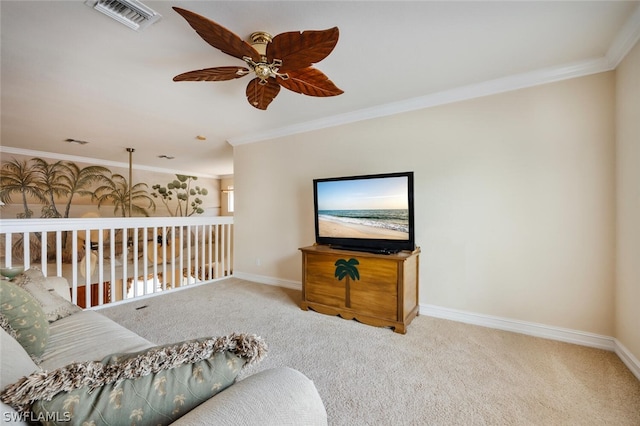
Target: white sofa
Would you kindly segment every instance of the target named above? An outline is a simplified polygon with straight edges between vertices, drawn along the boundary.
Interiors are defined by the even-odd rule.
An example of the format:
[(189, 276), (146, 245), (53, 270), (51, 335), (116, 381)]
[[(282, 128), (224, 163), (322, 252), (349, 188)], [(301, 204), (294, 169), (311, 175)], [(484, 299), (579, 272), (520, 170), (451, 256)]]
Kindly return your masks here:
[[(172, 424), (185, 425), (327, 425), (327, 417), (324, 405), (312, 381), (298, 371), (284, 367), (261, 371), (238, 381), (179, 418)], [(38, 366), (18, 342), (2, 329), (0, 351), (1, 367), (0, 390), (37, 371), (53, 370), (76, 362), (100, 360), (109, 354), (135, 352), (151, 348), (155, 345), (95, 311), (85, 310), (49, 323), (50, 335)], [(26, 424), (16, 411), (2, 402), (1, 424)], [(45, 285), (69, 300), (69, 289), (65, 278), (48, 278)]]

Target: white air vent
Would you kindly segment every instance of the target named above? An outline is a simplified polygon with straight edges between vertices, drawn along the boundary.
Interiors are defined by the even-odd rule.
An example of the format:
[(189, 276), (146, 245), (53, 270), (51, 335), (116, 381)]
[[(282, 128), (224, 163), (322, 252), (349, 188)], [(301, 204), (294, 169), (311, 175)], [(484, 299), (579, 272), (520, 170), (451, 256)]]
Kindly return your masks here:
[(136, 31), (140, 31), (148, 26), (161, 19), (162, 16), (137, 0), (86, 0), (85, 4), (99, 11)]

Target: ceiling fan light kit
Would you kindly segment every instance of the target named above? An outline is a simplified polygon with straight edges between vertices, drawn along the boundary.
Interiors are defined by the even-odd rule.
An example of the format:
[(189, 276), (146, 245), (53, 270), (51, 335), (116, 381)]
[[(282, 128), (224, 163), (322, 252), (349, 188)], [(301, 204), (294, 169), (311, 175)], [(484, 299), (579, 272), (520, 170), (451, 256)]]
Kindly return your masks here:
[(246, 90), (247, 101), (255, 108), (265, 110), (277, 95), (282, 87), (301, 94), (318, 97), (336, 96), (344, 93), (326, 75), (312, 66), (328, 56), (333, 50), (338, 41), (339, 31), (337, 27), (325, 30), (283, 33), (275, 36), (263, 31), (254, 32), (249, 37), (251, 43), (246, 42), (234, 33), (205, 17), (178, 7), (172, 8), (183, 17), (202, 39), (212, 46), (231, 56), (243, 60), (246, 66), (228, 66), (209, 68), (182, 73), (174, 77), (173, 81), (224, 81), (239, 78), (251, 73), (256, 75), (248, 84)]

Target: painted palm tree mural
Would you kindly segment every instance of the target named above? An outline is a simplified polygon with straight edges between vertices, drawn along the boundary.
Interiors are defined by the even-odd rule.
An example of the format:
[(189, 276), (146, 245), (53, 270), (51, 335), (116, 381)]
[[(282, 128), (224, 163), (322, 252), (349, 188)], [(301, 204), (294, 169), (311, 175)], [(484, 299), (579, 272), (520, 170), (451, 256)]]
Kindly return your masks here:
[(68, 168), (63, 161), (58, 161), (54, 163), (49, 163), (42, 159), (38, 158), (33, 158), (33, 168), (38, 175), (39, 181), (38, 185), (40, 186), (43, 194), (46, 198), (46, 202), (42, 208), (42, 217), (47, 218), (58, 218), (63, 217), (56, 206), (56, 199), (60, 199), (68, 196), (70, 187), (68, 173)]
[[(202, 214), (204, 211), (201, 206), (203, 201), (199, 196), (205, 196), (209, 193), (206, 188), (202, 188), (198, 186), (191, 188), (192, 182), (197, 180), (197, 176), (191, 176), (176, 174), (176, 179), (164, 186), (157, 184), (152, 187), (154, 191), (151, 195), (155, 198), (160, 198), (169, 213), (172, 217), (181, 216), (191, 216), (195, 214)], [(176, 203), (173, 209), (169, 202), (175, 199)], [(190, 197), (196, 197), (190, 201)]]
[(100, 166), (89, 166), (82, 168), (72, 162), (65, 163), (68, 167), (69, 187), (69, 192), (65, 208), (64, 217), (68, 218), (73, 199), (75, 195), (84, 196), (92, 196), (93, 192), (92, 187), (96, 184), (109, 184), (111, 180), (110, 176), (111, 172), (108, 168)]
[(21, 204), (20, 212), (16, 214), (16, 218), (28, 218), (37, 217), (30, 205), (35, 204), (41, 206), (40, 218), (71, 218), (71, 209), (78, 197), (91, 200), (98, 208), (113, 205), (115, 216), (149, 216), (156, 206), (153, 198), (159, 198), (165, 206), (169, 216), (188, 216), (204, 214), (203, 199), (209, 192), (206, 188), (193, 185), (198, 178), (194, 176), (175, 174), (176, 178), (165, 185), (156, 184), (152, 186), (153, 192), (148, 191), (149, 184), (143, 182), (132, 185), (129, 195), (129, 183), (123, 175), (114, 173), (106, 167), (91, 165), (82, 168), (72, 161), (58, 161), (50, 162), (41, 158), (4, 161), (0, 170), (0, 201), (5, 204), (14, 204), (13, 199), (19, 195)]
[(345, 305), (347, 308), (351, 308), (350, 295), (350, 280), (359, 280), (360, 278), (359, 272), (356, 265), (359, 265), (359, 260), (352, 258), (348, 260), (343, 259), (339, 259), (335, 262), (334, 266), (336, 266), (335, 273), (335, 277), (340, 281), (346, 277), (345, 288), (346, 294), (345, 301)]
[[(123, 217), (142, 216), (149, 216), (149, 209), (155, 210), (155, 203), (146, 189), (149, 186), (145, 183), (138, 183), (130, 187), (125, 177), (119, 174), (115, 174), (111, 176), (111, 181), (95, 189), (94, 196), (98, 203), (98, 208), (104, 203), (109, 203), (113, 205), (114, 209), (114, 215), (118, 215)], [(139, 204), (144, 202), (144, 206)]]
[(3, 164), (0, 176), (0, 200), (5, 204), (11, 203), (13, 195), (19, 195), (22, 201), (24, 212), (17, 214), (17, 218), (32, 218), (33, 212), (29, 207), (29, 198), (42, 202), (48, 201), (43, 193), (40, 181), (40, 177), (35, 168), (30, 166), (26, 160), (20, 161), (14, 159)]
[[(29, 161), (13, 159), (3, 164), (0, 170), (0, 200), (6, 204), (12, 203), (12, 196), (19, 194), (22, 201), (24, 212), (17, 214), (17, 218), (32, 218), (34, 213), (29, 206), (29, 202), (42, 203), (41, 218), (68, 218), (74, 196), (78, 195), (93, 197), (92, 186), (97, 183), (109, 184), (111, 172), (108, 168), (99, 166), (89, 166), (81, 169), (74, 162), (62, 161), (50, 163), (40, 158), (33, 158)], [(59, 211), (58, 204), (65, 205), (63, 213)]]

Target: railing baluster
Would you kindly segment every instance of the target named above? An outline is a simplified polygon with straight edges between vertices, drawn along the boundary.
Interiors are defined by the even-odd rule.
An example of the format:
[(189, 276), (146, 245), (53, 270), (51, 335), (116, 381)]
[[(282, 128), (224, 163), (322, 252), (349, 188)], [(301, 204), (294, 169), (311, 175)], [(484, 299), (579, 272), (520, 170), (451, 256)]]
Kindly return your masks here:
[(72, 266), (71, 271), (72, 269), (72, 301), (74, 304), (78, 304), (77, 295), (78, 279), (77, 275), (78, 261), (77, 248), (78, 250), (77, 237), (78, 233), (77, 229), (73, 229), (72, 234)]
[(148, 267), (147, 250), (148, 232), (146, 227), (143, 228), (142, 245), (142, 251), (143, 259), (142, 257), (143, 280), (143, 290), (142, 294), (145, 295), (147, 294), (148, 276), (147, 278)]
[(213, 279), (213, 265), (214, 267), (213, 260), (213, 255), (212, 250), (213, 248), (212, 243), (214, 236), (213, 232), (212, 231), (212, 225), (208, 224), (210, 225), (205, 225), (207, 226), (208, 244), (208, 273), (209, 271), (208, 277), (209, 279)]
[[(167, 229), (164, 225), (162, 228), (162, 243), (161, 247), (162, 253), (162, 289), (164, 292), (167, 288), (167, 281), (168, 277), (167, 272)], [(157, 244), (158, 240), (156, 236), (156, 242), (155, 246), (157, 249)], [(157, 227), (156, 230), (157, 232)]]
[(56, 232), (56, 275), (58, 276), (62, 276), (62, 233), (59, 229)]
[(192, 241), (190, 245), (193, 245), (194, 249), (193, 258), (194, 263), (193, 267), (194, 275), (194, 283), (197, 283), (199, 281), (200, 273), (199, 250), (199, 227), (195, 226), (193, 231), (194, 237), (194, 241)]
[(91, 300), (92, 293), (91, 280), (91, 267), (92, 259), (91, 244), (91, 240), (90, 229), (87, 228), (85, 231), (84, 246), (85, 274), (85, 307), (92, 307)]
[[(179, 252), (178, 256), (179, 260), (179, 276), (180, 282), (179, 286), (182, 286), (184, 282), (184, 260), (183, 262), (184, 256), (183, 257), (184, 249), (184, 227), (180, 226), (180, 230), (179, 235), (180, 233), (179, 242)], [(189, 276), (187, 273), (187, 281), (188, 283), (188, 278)]]
[(135, 297), (139, 296), (138, 291), (139, 266), (138, 261), (138, 237), (139, 239), (138, 231), (137, 227), (133, 229), (133, 234), (132, 238), (133, 244), (132, 254), (133, 266), (133, 296)]
[(214, 251), (215, 261), (214, 259), (215, 270), (214, 268), (215, 274), (216, 279), (220, 276), (220, 272), (218, 269), (218, 265), (220, 262), (220, 225), (216, 223), (215, 228), (215, 232), (214, 236), (215, 242), (215, 246), (213, 247)]
[(13, 234), (9, 232), (5, 234), (5, 266), (9, 267), (13, 266), (12, 261), (12, 248)]
[(99, 229), (98, 236), (98, 282), (99, 300), (98, 304), (101, 305), (105, 304), (104, 297), (104, 246), (104, 233), (103, 229)]
[(225, 253), (224, 249), (225, 241), (225, 228), (226, 230), (225, 226), (221, 227), (221, 233), (222, 249), (221, 260), (220, 260), (222, 268), (222, 275), (227, 275), (227, 272), (225, 260)]
[(26, 230), (23, 234), (23, 264), (25, 268), (25, 270), (30, 268), (31, 259), (30, 258), (30, 232)]
[(127, 228), (123, 228), (122, 249), (122, 279), (123, 283), (122, 287), (122, 300), (126, 300), (128, 291), (127, 292), (128, 282), (127, 275), (128, 253), (128, 241)]
[(187, 265), (188, 277), (187, 284), (191, 284), (192, 283), (191, 279), (192, 277), (191, 273), (192, 269), (192, 253), (191, 246), (192, 248), (191, 233), (192, 233), (191, 226), (187, 226)]
[(176, 234), (176, 230), (175, 226), (171, 226), (171, 238), (170, 242), (171, 246), (171, 278), (172, 276), (171, 285), (171, 289), (179, 287), (179, 284), (177, 284), (178, 276), (176, 269), (176, 241), (177, 243)]
[(109, 233), (110, 239), (110, 255), (109, 259), (110, 269), (110, 283), (111, 289), (110, 293), (111, 297), (111, 302), (119, 300), (116, 288), (117, 277), (116, 276), (116, 263), (115, 240), (115, 228), (111, 228)]
[(47, 276), (47, 257), (48, 253), (47, 252), (48, 240), (47, 231), (43, 231), (42, 233), (41, 254), (40, 252), (41, 257), (40, 268), (43, 273), (44, 276)]
[(206, 270), (208, 267), (205, 260), (205, 255), (206, 234), (205, 226), (203, 225), (202, 224), (201, 239), (201, 262), (202, 268), (201, 279), (202, 281), (206, 281)]
[(159, 284), (159, 280), (157, 280), (158, 274), (158, 243), (157, 245), (158, 237), (158, 228), (154, 226), (151, 244), (152, 250), (153, 267), (154, 287), (154, 294), (156, 290), (156, 280)]

